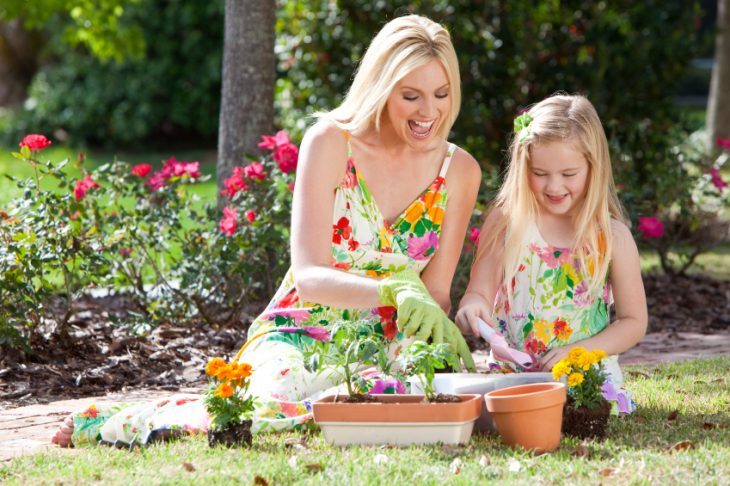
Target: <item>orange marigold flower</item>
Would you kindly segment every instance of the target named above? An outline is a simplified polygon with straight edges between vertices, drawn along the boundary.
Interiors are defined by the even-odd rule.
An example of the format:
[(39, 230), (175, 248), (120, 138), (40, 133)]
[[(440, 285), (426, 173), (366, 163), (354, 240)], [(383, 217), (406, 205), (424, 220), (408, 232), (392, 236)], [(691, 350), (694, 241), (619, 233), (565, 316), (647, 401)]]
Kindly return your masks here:
[(226, 382), (219, 385), (215, 393), (216, 396), (223, 398), (228, 398), (232, 396), (234, 392), (233, 388), (230, 384)]
[(209, 376), (213, 377), (217, 377), (220, 373), (222, 369), (226, 367), (226, 362), (221, 358), (217, 357), (210, 360), (206, 366), (205, 371)]
[(252, 368), (250, 364), (246, 363), (239, 363), (239, 377), (242, 378), (246, 378), (250, 376), (251, 376), (251, 372)]

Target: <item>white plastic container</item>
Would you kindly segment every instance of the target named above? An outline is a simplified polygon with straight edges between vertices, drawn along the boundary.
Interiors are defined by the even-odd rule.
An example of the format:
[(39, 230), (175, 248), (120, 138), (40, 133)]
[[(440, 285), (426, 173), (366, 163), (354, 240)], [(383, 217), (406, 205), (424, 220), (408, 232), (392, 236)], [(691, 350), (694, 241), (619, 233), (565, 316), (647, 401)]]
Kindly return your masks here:
[[(492, 374), (476, 373), (444, 373), (436, 374), (434, 378), (434, 388), (438, 393), (455, 394), (485, 394), (492, 391), (513, 386), (534, 383), (550, 382), (555, 381), (550, 372), (525, 372), (505, 374), (497, 373)], [(482, 401), (482, 412), (476, 423), (477, 430), (483, 433), (497, 433), (490, 413)], [(411, 394), (422, 394), (423, 392), (420, 380), (416, 377), (410, 377)]]

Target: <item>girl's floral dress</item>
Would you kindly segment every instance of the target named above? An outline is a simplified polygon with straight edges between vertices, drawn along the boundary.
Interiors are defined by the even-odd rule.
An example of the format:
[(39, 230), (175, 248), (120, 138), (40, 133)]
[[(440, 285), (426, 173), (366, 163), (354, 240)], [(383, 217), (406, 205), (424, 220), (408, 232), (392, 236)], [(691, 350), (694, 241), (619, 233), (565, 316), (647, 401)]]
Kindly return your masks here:
[[(294, 285), (294, 277), (290, 268), (265, 311), (250, 325), (247, 343), (239, 354), (239, 361), (252, 365), (249, 393), (258, 398), (251, 430), (255, 432), (303, 428), (311, 424), (311, 402), (341, 384), (334, 374), (309, 372), (305, 368), (302, 350), (312, 339), (301, 334), (276, 330), (311, 326), (327, 328), (338, 321), (375, 320), (375, 330), (394, 342), (388, 351), (394, 356), (406, 342), (404, 336), (396, 329), (396, 308), (348, 309), (334, 308), (300, 300)], [(348, 133), (347, 138), (348, 157), (345, 174), (335, 192), (331, 244), (331, 265), (343, 271), (379, 278), (408, 268), (421, 273), (437, 250), (447, 201), (446, 175), (455, 149), (453, 143), (449, 146), (439, 174), (430, 184), (392, 223), (385, 220), (353, 158)], [(74, 443), (91, 443), (98, 439), (113, 443), (145, 443), (156, 431), (173, 430), (192, 432), (206, 430), (209, 419), (200, 396), (196, 398), (186, 396), (178, 414), (175, 400), (133, 405), (119, 410), (104, 409), (92, 421), (76, 413)], [(362, 378), (378, 385), (389, 382), (375, 373), (363, 371)], [(400, 383), (391, 385), (392, 391), (400, 391)]]
[[(590, 274), (582, 269), (580, 263), (572, 249), (553, 247), (546, 243), (534, 222), (526, 229), (522, 247), (522, 253), (517, 273), (510, 283), (510, 294), (504, 286), (498, 292), (495, 299), (494, 316), (499, 328), (511, 346), (537, 357), (544, 355), (549, 349), (567, 345), (591, 337), (604, 329), (609, 323), (609, 307), (612, 303), (611, 291), (607, 276), (605, 285), (594, 290), (589, 289)], [(630, 413), (635, 407), (627, 390), (620, 388), (623, 382), (617, 356), (610, 356), (602, 361), (610, 378), (603, 388), (604, 395), (613, 405), (614, 412)], [(518, 371), (511, 363), (499, 362), (490, 356), (490, 367), (495, 370)], [(587, 264), (592, 266), (592, 261), (589, 257)]]

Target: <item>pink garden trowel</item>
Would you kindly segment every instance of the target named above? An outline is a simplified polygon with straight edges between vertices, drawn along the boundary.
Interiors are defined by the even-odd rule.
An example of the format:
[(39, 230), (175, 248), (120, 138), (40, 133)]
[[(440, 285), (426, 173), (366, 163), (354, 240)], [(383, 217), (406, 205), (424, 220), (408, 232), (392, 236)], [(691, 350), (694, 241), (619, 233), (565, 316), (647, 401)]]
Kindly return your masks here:
[(478, 327), (481, 337), (487, 341), (490, 345), (494, 356), (498, 360), (511, 362), (527, 370), (532, 370), (535, 364), (535, 362), (531, 356), (526, 353), (517, 350), (510, 347), (505, 340), (504, 336), (493, 329), (481, 318), (477, 318)]

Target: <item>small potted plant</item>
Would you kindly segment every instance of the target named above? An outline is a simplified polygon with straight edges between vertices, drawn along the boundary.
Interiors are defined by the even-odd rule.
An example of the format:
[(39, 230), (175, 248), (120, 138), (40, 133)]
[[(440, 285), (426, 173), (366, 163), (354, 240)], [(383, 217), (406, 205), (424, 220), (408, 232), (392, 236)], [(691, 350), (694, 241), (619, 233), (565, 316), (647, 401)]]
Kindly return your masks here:
[(569, 352), (568, 357), (560, 361), (551, 369), (555, 379), (559, 380), (565, 377), (568, 397), (564, 410), (563, 427), (563, 434), (580, 438), (596, 438), (601, 439), (605, 437), (606, 428), (611, 409), (610, 403), (603, 397), (601, 389), (607, 376), (601, 361), (608, 355), (602, 350), (588, 351), (582, 347), (575, 347)]
[(460, 402), (458, 395), (438, 393), (434, 385), (435, 371), (449, 365), (452, 369), (458, 367), (458, 359), (446, 343), (436, 344), (431, 344), (421, 341), (415, 341), (404, 349), (397, 360), (402, 364), (404, 373), (416, 377), (420, 382), (425, 400), (429, 402)]
[[(344, 398), (332, 395), (321, 398), (313, 403), (314, 420), (321, 428), (326, 441), (335, 445), (368, 444), (389, 444), (398, 445), (425, 444), (439, 442), (448, 444), (465, 443), (470, 439), (474, 424), (481, 411), (481, 395), (459, 395), (453, 403), (440, 403), (431, 401), (424, 395), (377, 394), (371, 395), (363, 393), (363, 384), (354, 371), (357, 367), (354, 358), (365, 358), (365, 364), (374, 364), (382, 370), (390, 370), (391, 363), (387, 360), (386, 346), (370, 333), (359, 331), (343, 331), (340, 327), (339, 332), (334, 331), (330, 349), (326, 350), (320, 345), (319, 364), (334, 363), (345, 379), (350, 396)], [(420, 374), (431, 394), (431, 399), (436, 396), (432, 385), (434, 370), (443, 367), (447, 358), (447, 347), (420, 343), (411, 349), (407, 348), (400, 353), (407, 371)], [(352, 322), (345, 326), (357, 326)]]
[(221, 358), (216, 357), (211, 359), (206, 366), (205, 370), (210, 379), (210, 386), (206, 392), (204, 401), (206, 408), (212, 419), (208, 432), (208, 441), (210, 448), (220, 444), (229, 447), (250, 445), (252, 440), (251, 427), (251, 417), (254, 407), (254, 397), (244, 395), (248, 388), (251, 369), (250, 364), (234, 362), (228, 363)]

